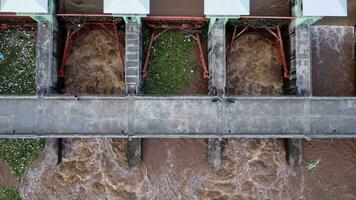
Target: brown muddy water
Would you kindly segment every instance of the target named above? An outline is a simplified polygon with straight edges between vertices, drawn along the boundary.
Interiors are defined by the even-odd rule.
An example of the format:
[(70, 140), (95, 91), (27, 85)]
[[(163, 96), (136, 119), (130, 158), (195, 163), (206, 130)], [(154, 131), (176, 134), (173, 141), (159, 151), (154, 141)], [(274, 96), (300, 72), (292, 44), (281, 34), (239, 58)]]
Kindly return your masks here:
[[(303, 166), (296, 168), (291, 168), (287, 165), (284, 144), (282, 140), (272, 139), (237, 139), (225, 141), (223, 153), (223, 165), (217, 169), (210, 167), (207, 162), (207, 144), (206, 140), (180, 139), (165, 139), (145, 140), (143, 146), (144, 155), (142, 164), (134, 168), (130, 169), (127, 164), (126, 145), (123, 140), (103, 139), (71, 139), (65, 141), (63, 164), (56, 166), (55, 152), (46, 151), (43, 157), (36, 161), (26, 175), (21, 184), (21, 194), (24, 199), (282, 199), (356, 199), (356, 140), (317, 140), (304, 143), (304, 161)], [(320, 164), (314, 169), (309, 171), (304, 166), (307, 161), (319, 160)]]
[(92, 14), (97, 13), (103, 13), (103, 0), (59, 0), (59, 11), (62, 13), (83, 13), (88, 14), (88, 13)]
[(354, 27), (350, 26), (313, 26), (311, 29), (311, 41), (312, 59), (313, 95), (318, 96), (356, 96), (356, 70), (354, 42)]
[(124, 63), (124, 45), (116, 42), (103, 31), (96, 30), (91, 32), (81, 40), (75, 42), (70, 56), (65, 67), (65, 92), (71, 94), (121, 94), (125, 92)]
[[(226, 199), (239, 200), (264, 199), (293, 200), (297, 199), (318, 200), (332, 200), (336, 199), (349, 200), (356, 199), (356, 139), (304, 141), (303, 164), (293, 169), (287, 165), (285, 143), (280, 139), (235, 139), (223, 140), (223, 161), (221, 166), (215, 169), (208, 164), (207, 151), (207, 139), (143, 139), (143, 162), (139, 165), (130, 169), (127, 164), (126, 143), (123, 139), (101, 139), (65, 139), (62, 164), (57, 165), (56, 152), (51, 151), (48, 145), (38, 160), (32, 165), (22, 182), (20, 188), (21, 196), (25, 199), (45, 200), (50, 199), (91, 200), (104, 199), (173, 199), (208, 199), (221, 200)], [(259, 35), (252, 34), (240, 38), (234, 49), (235, 58), (231, 59), (233, 67), (229, 73), (228, 80), (232, 94), (265, 95), (281, 94), (282, 88), (282, 76), (276, 55), (270, 43)], [(241, 87), (236, 82), (237, 73), (242, 73), (247, 77), (241, 85), (252, 85), (251, 87)], [(305, 166), (309, 161), (319, 161), (319, 165), (309, 171)], [(242, 61), (241, 52), (252, 61)], [(253, 85), (257, 80), (260, 86)], [(258, 89), (262, 86), (269, 89)], [(240, 64), (234, 64), (237, 60)]]
[[(204, 71), (203, 67), (199, 61), (199, 53), (200, 53), (198, 45), (195, 45), (192, 49), (189, 58), (190, 60), (198, 62), (199, 64), (197, 68), (190, 78), (190, 83), (188, 87), (182, 89), (179, 93), (180, 94), (193, 95), (204, 95), (208, 94), (209, 88), (208, 84), (209, 80), (209, 79), (203, 77)], [(206, 64), (207, 65), (208, 65), (208, 61), (207, 57), (208, 53), (207, 40), (203, 39), (201, 39), (202, 50)]]
[(245, 33), (236, 40), (233, 45), (229, 56), (227, 60), (227, 84), (226, 88), (228, 94), (235, 95), (283, 95), (283, 76), (280, 63), (279, 63), (277, 51), (272, 42), (263, 35), (259, 33)]
[(0, 186), (5, 186), (9, 187), (14, 188), (18, 185), (18, 183), (15, 176), (12, 174), (11, 169), (7, 164), (0, 163)]
[(204, 0), (178, 0), (180, 1), (174, 0), (151, 0), (150, 3), (150, 15), (157, 16), (203, 16), (204, 14)]
[(253, 16), (291, 16), (291, 9), (290, 11), (291, 5), (291, 0), (250, 0), (250, 15)]

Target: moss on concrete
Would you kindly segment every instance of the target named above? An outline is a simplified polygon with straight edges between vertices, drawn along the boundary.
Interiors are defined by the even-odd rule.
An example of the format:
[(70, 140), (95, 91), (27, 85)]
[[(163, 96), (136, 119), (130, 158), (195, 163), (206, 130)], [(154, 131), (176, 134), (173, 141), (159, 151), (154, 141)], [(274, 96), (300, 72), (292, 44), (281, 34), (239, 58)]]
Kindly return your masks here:
[(192, 49), (195, 45), (195, 41), (188, 35), (178, 30), (173, 30), (165, 33), (155, 42), (151, 50), (151, 60), (148, 69), (148, 76), (145, 82), (145, 88), (144, 92), (147, 94), (177, 94), (181, 90), (190, 85), (190, 76), (196, 69), (199, 63), (199, 62), (190, 59), (190, 56)]
[(16, 188), (10, 188), (2, 186), (0, 186), (0, 200), (21, 200), (21, 198), (19, 192)]
[(35, 63), (36, 57), (36, 45), (35, 30), (9, 29), (10, 30), (1, 31), (0, 34), (0, 94), (35, 94), (36, 90), (35, 81), (35, 71), (36, 67)]

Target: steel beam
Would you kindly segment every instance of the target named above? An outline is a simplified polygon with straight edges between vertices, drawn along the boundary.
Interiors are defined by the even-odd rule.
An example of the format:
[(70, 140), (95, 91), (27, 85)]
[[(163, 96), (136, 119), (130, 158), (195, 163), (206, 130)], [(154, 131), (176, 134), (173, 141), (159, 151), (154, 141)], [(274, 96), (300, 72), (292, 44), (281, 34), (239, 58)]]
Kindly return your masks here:
[(94, 96), (72, 97), (57, 96), (47, 97), (25, 96), (2, 96), (0, 100), (0, 137), (52, 137), (56, 138), (77, 137), (163, 138), (297, 138), (356, 138), (356, 98), (318, 97), (233, 97), (221, 98), (205, 96), (147, 97), (134, 96), (126, 97), (100, 97)]

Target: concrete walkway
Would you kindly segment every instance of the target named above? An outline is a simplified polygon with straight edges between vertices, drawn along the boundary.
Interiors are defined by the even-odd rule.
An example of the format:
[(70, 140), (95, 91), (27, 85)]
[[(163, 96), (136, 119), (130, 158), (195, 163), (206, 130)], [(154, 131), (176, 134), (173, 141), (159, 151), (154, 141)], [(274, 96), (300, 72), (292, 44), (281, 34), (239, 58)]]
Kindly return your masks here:
[(181, 137), (186, 138), (204, 138), (243, 137), (256, 138), (260, 137), (267, 138), (326, 138), (356, 137), (356, 98), (310, 97), (234, 97), (221, 99), (206, 96), (186, 97), (105, 97), (84, 96), (76, 98), (72, 97), (55, 97), (5, 96), (0, 98), (0, 137), (95, 137), (99, 136), (144, 138), (148, 137), (173, 138)]

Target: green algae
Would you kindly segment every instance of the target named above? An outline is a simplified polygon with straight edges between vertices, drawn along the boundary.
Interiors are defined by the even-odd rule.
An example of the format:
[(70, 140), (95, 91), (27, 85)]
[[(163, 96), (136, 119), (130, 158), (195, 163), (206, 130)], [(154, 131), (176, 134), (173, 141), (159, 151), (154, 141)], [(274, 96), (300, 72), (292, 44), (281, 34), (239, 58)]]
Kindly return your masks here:
[[(182, 31), (176, 30), (172, 30), (165, 33), (156, 40), (151, 50), (151, 60), (148, 69), (148, 75), (145, 84), (144, 94), (176, 94), (190, 84), (190, 78), (198, 66), (199, 62), (192, 60), (190, 56), (192, 49), (195, 45), (195, 40)], [(145, 46), (147, 46), (147, 40)]]
[(12, 188), (1, 186), (0, 187), (0, 200), (21, 200), (21, 198), (19, 192), (16, 188)]
[[(0, 32), (0, 95), (24, 94), (28, 95), (32, 95), (36, 93), (35, 76), (36, 72), (36, 45), (35, 30), (9, 29)], [(8, 165), (11, 169), (12, 174), (20, 181), (31, 164), (38, 156), (44, 147), (44, 139), (0, 139), (0, 162)], [(17, 200), (21, 199), (17, 188), (9, 188), (4, 186), (0, 186), (0, 200)]]
[(35, 30), (9, 29), (0, 32), (0, 54), (2, 55), (0, 61), (0, 94), (35, 94), (36, 90), (35, 80), (36, 60), (36, 45)]
[(13, 174), (17, 180), (21, 180), (21, 179), (32, 162), (37, 158), (39, 154), (44, 148), (44, 139), (0, 139), (0, 162), (4, 163), (10, 166), (11, 170)]

